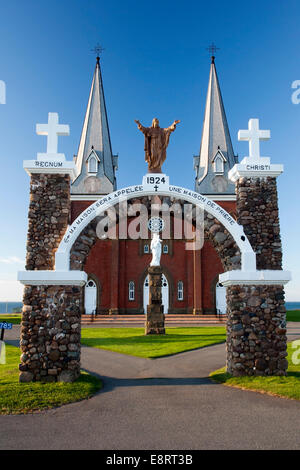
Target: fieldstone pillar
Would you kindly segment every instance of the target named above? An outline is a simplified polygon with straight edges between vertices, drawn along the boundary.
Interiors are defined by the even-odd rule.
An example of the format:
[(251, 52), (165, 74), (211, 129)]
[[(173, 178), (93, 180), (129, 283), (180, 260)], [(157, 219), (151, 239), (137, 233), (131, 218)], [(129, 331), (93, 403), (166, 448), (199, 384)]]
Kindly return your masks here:
[[(50, 382), (58, 380), (67, 381), (74, 381), (80, 373), (80, 331), (81, 323), (80, 319), (81, 287), (68, 285), (47, 285), (47, 281), (43, 281), (41, 276), (40, 285), (25, 285), (24, 292), (20, 347), (21, 345), (20, 382), (37, 381)], [(68, 225), (68, 221), (70, 209), (70, 175), (53, 173), (32, 173), (30, 184), (29, 224), (27, 242), (26, 271), (54, 270), (55, 253)]]
[(240, 177), (236, 183), (237, 205), (237, 221), (244, 227), (244, 232), (256, 254), (257, 266), (257, 270), (282, 270), (282, 249), (280, 233), (277, 186), (276, 178), (272, 177), (259, 178), (249, 177)]
[(236, 164), (229, 172), (228, 177), (236, 184), (237, 206), (237, 217), (256, 255), (256, 266), (245, 264), (240, 271), (230, 272), (220, 276), (226, 283), (227, 291), (228, 316), (227, 333), (227, 371), (235, 376), (242, 375), (285, 375), (288, 367), (286, 346), (287, 342), (283, 285), (290, 280), (290, 273), (282, 270), (282, 249), (280, 235), (276, 178), (283, 172), (283, 165), (277, 164), (271, 164), (270, 157), (261, 157), (260, 152), (260, 140), (269, 140), (271, 131), (259, 129), (259, 119), (249, 119), (248, 130), (240, 130), (238, 134), (239, 140), (249, 141), (249, 156), (243, 158), (240, 164)]
[(80, 375), (80, 353), (81, 319), (80, 305), (82, 288), (69, 286), (41, 286), (25, 286), (24, 293), (21, 333), (21, 362), (19, 366), (21, 382), (37, 381), (48, 382), (60, 381), (72, 382)]
[(56, 250), (68, 225), (70, 209), (70, 175), (39, 173), (37, 174), (31, 174), (30, 187), (30, 200), (28, 218), (27, 253), (26, 260), (26, 270), (54, 270), (54, 259)]
[(283, 287), (280, 283), (264, 282), (263, 270), (273, 270), (279, 272), (282, 268), (282, 249), (280, 235), (276, 178), (262, 175), (256, 176), (247, 176), (244, 171), (244, 176), (240, 176), (236, 179), (237, 211), (238, 222), (242, 225), (251, 245), (257, 256), (257, 270), (262, 271), (261, 278), (261, 283), (233, 285), (227, 288), (228, 321), (227, 326), (227, 371), (234, 376), (245, 375), (285, 375), (288, 365), (286, 347), (287, 338), (286, 333), (284, 292)]
[(68, 226), (70, 210), (70, 176), (74, 174), (74, 162), (66, 162), (63, 154), (38, 154), (37, 160), (29, 160), (24, 162), (24, 168), (30, 176), (30, 201), (28, 217), (28, 231), (27, 244), (26, 271), (19, 272), (18, 278), (25, 286), (24, 290), (20, 345), (22, 353), (20, 367), (20, 382), (41, 381), (45, 382), (62, 381), (74, 381), (80, 374), (80, 341), (82, 289), (84, 282), (84, 273), (80, 276), (77, 271), (55, 272), (55, 253)]
[(162, 302), (162, 268), (159, 266), (151, 266), (148, 268), (149, 282), (149, 303), (147, 307), (146, 319), (145, 328), (145, 335), (155, 334), (157, 335), (161, 335), (165, 334), (164, 319), (163, 307)]
[(286, 344), (285, 311), (283, 290), (281, 286), (258, 285), (250, 286), (241, 285), (227, 287), (227, 309), (228, 313), (227, 330), (227, 371), (234, 376), (245, 375), (285, 375), (288, 364), (287, 359)]

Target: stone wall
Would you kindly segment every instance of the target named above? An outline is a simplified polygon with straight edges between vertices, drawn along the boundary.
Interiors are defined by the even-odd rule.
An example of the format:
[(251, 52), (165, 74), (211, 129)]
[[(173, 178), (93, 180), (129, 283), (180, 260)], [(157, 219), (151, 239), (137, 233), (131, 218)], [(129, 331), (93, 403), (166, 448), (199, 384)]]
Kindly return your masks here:
[(58, 381), (73, 381), (79, 376), (80, 368), (81, 307), (82, 295), (82, 288), (67, 286), (26, 286), (24, 292), (24, 300), (21, 329), (21, 362), (19, 366), (21, 382), (38, 381), (49, 382)]
[(26, 270), (50, 270), (54, 269), (54, 261), (56, 251), (68, 224), (68, 220), (70, 211), (70, 179), (69, 175), (49, 174), (32, 174), (30, 184), (30, 200), (28, 218), (27, 255), (26, 260)]

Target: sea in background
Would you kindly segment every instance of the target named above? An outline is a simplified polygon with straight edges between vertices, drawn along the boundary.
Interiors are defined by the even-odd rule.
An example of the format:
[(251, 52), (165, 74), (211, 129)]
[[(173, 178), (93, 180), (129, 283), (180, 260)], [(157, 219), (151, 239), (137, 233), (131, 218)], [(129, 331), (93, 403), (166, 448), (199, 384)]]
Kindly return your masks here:
[(300, 302), (286, 302), (285, 305), (286, 309), (289, 310), (299, 310), (300, 308)]
[[(20, 311), (22, 307), (22, 302), (0, 302), (0, 314), (11, 313), (13, 313), (13, 309), (17, 307)], [(300, 310), (300, 302), (286, 302), (285, 305), (287, 310)]]
[(0, 314), (7, 313), (13, 313), (13, 309), (17, 307), (20, 311), (22, 307), (22, 302), (0, 302)]

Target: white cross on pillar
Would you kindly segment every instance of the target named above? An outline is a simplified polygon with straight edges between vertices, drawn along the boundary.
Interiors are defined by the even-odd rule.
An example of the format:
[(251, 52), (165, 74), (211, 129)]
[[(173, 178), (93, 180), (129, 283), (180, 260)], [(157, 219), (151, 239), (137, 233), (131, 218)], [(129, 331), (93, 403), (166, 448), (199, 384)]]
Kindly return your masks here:
[(270, 140), (270, 130), (259, 130), (259, 119), (250, 119), (248, 125), (248, 130), (239, 130), (238, 135), (238, 141), (249, 141), (249, 158), (253, 161), (257, 161), (261, 160), (260, 151), (260, 140)]
[(65, 158), (63, 154), (58, 154), (58, 136), (68, 136), (70, 133), (69, 125), (59, 124), (59, 118), (57, 113), (48, 113), (48, 124), (36, 124), (36, 133), (39, 135), (47, 136), (47, 154), (38, 154), (38, 158), (43, 159), (47, 158), (50, 159)]

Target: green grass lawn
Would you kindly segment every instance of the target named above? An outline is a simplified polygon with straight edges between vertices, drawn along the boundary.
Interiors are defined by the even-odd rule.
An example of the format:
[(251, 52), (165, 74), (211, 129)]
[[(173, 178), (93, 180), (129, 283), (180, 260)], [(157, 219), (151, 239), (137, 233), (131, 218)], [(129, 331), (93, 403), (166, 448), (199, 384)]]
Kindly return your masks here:
[(225, 327), (198, 327), (186, 328), (166, 328), (166, 335), (159, 336), (153, 335), (144, 336), (144, 328), (82, 328), (82, 344), (88, 346), (117, 352), (129, 355), (147, 358), (157, 358), (203, 347), (224, 342), (226, 339)]
[(18, 367), (20, 355), (20, 351), (17, 347), (6, 345), (6, 365), (0, 364), (0, 414), (17, 414), (26, 413), (43, 410), (82, 400), (91, 397), (101, 388), (102, 384), (99, 379), (89, 374), (82, 372), (79, 378), (73, 383), (60, 383), (62, 382), (43, 384), (39, 382), (23, 383), (18, 383)]
[(300, 322), (300, 310), (289, 310), (291, 311), (287, 311), (286, 318), (287, 316), (287, 321)]
[(282, 397), (300, 400), (300, 365), (294, 365), (292, 362), (292, 354), (296, 351), (292, 347), (292, 343), (288, 343), (288, 363), (289, 361), (288, 374), (286, 377), (278, 377), (274, 376), (270, 377), (251, 377), (247, 376), (237, 377), (233, 377), (225, 372), (225, 367), (211, 373), (210, 376), (216, 382), (229, 386), (261, 392)]
[(0, 322), (6, 322), (14, 324), (20, 324), (21, 322), (21, 314), (1, 314), (0, 317)]

